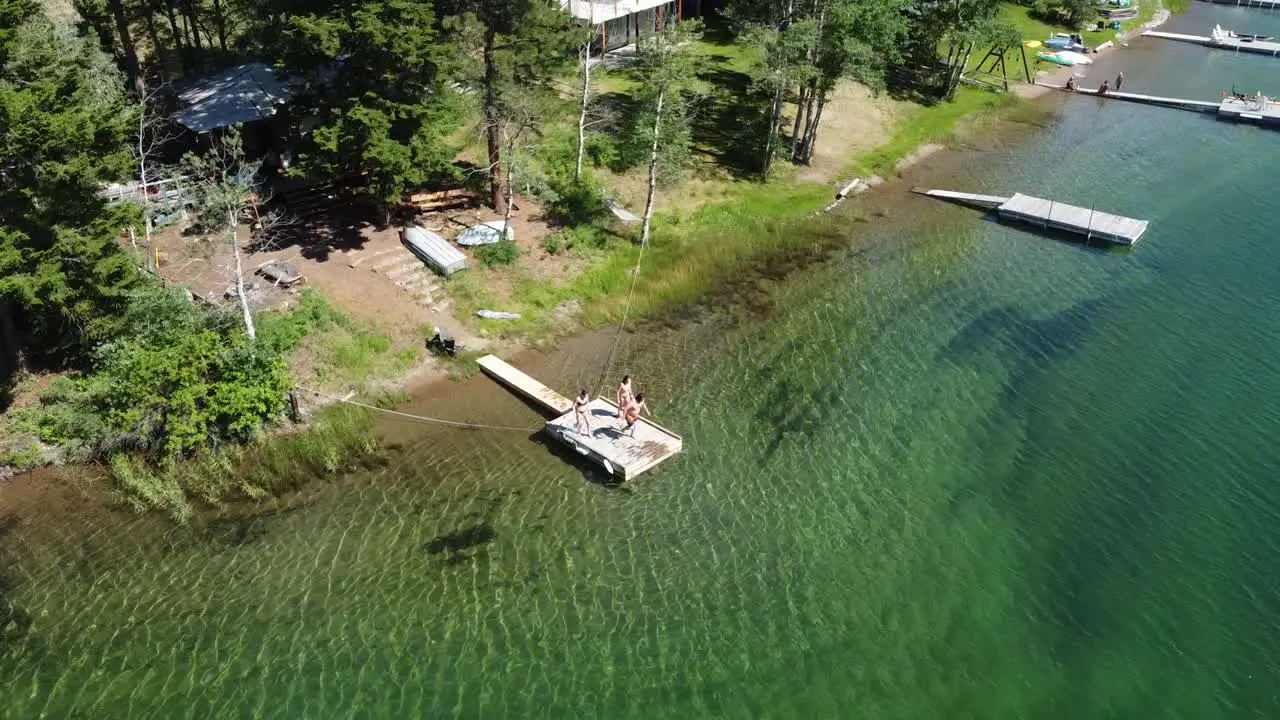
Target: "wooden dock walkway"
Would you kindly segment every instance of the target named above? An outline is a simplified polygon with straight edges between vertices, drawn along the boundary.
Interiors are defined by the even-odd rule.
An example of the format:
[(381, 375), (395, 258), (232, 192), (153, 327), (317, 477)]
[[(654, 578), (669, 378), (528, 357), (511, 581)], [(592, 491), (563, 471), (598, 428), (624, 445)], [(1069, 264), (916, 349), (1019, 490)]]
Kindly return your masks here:
[[(1101, 99), (1110, 99), (1214, 114), (1221, 119), (1251, 123), (1263, 126), (1280, 128), (1280, 104), (1268, 97), (1225, 97), (1219, 101), (1205, 101), (1109, 91), (1101, 95), (1097, 89), (1083, 88), (1075, 88), (1075, 93), (1095, 96)], [(1064, 86), (1051, 86), (1064, 91)]]
[(642, 419), (636, 423), (633, 437), (622, 435), (618, 406), (602, 398), (593, 399), (586, 409), (592, 430), (586, 435), (577, 432), (572, 401), (495, 356), (487, 355), (476, 361), (484, 372), (505, 386), (557, 416), (544, 425), (548, 433), (569, 448), (625, 481), (632, 479), (682, 451), (682, 437), (647, 419)]
[(1245, 40), (1230, 36), (1228, 32), (1219, 27), (1215, 27), (1211, 36), (1204, 36), (1149, 30), (1143, 32), (1143, 36), (1165, 39), (1202, 45), (1208, 47), (1231, 51), (1274, 56), (1280, 56), (1280, 43), (1263, 40)]
[(1085, 236), (1086, 240), (1099, 239), (1118, 244), (1129, 246), (1135, 245), (1147, 229), (1148, 221), (1140, 220), (1018, 193), (1010, 197), (983, 195), (932, 189), (912, 189), (918, 194), (989, 210), (994, 210), (1001, 219), (1014, 221), (1043, 229), (1052, 229)]
[(521, 395), (544, 408), (545, 411), (556, 414), (568, 413), (572, 408), (572, 401), (493, 355), (487, 355), (478, 359), (477, 363), (486, 374)]

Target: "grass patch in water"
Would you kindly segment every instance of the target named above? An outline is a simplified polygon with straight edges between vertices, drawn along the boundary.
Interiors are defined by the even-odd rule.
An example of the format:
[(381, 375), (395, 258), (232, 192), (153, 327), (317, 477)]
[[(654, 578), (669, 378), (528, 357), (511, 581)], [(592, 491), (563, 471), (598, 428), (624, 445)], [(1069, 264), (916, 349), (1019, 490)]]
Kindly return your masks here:
[[(201, 453), (185, 459), (153, 465), (138, 457), (123, 453), (110, 455), (108, 466), (117, 482), (123, 501), (137, 511), (160, 511), (181, 524), (190, 519), (198, 502), (213, 508), (231, 500), (259, 500), (284, 493), (313, 480), (357, 468), (373, 459), (379, 451), (379, 442), (373, 431), (374, 411), (343, 404), (336, 404), (319, 410), (309, 425), (299, 433), (272, 436), (250, 446), (230, 446)], [(387, 408), (403, 400), (402, 396), (382, 396), (365, 400), (366, 404)]]

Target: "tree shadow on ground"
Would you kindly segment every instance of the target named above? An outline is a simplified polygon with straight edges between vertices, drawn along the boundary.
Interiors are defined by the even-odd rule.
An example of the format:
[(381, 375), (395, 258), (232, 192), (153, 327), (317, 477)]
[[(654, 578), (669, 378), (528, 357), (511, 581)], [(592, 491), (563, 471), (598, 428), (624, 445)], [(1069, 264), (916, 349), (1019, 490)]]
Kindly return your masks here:
[(287, 206), (282, 207), (284, 222), (255, 244), (254, 251), (276, 251), (296, 247), (303, 258), (317, 262), (327, 262), (333, 253), (359, 249), (368, 242), (363, 230), (377, 227), (379, 212), (365, 203), (355, 200), (339, 203), (320, 211), (308, 213), (291, 213)]
[(14, 391), (14, 386), (16, 382), (16, 375), (12, 372), (7, 371), (0, 373), (0, 415), (8, 410), (15, 400)]
[(696, 102), (691, 115), (692, 138), (696, 151), (709, 157), (734, 176), (740, 178), (753, 177), (759, 174), (770, 110), (768, 99), (755, 90), (747, 74), (724, 67), (714, 67), (700, 72), (699, 77), (713, 89), (708, 95)]

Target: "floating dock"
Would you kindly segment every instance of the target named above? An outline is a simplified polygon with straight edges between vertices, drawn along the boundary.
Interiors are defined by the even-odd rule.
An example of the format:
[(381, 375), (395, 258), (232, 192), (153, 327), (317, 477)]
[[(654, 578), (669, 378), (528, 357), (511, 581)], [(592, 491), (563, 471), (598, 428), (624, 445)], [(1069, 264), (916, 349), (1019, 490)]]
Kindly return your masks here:
[(1001, 219), (1010, 220), (1044, 229), (1051, 229), (1084, 236), (1086, 240), (1099, 239), (1118, 244), (1129, 246), (1135, 245), (1147, 229), (1149, 222), (1018, 193), (1010, 197), (996, 196), (917, 188), (913, 192), (935, 198), (996, 212)]
[(1144, 31), (1143, 36), (1165, 39), (1202, 45), (1208, 47), (1238, 52), (1276, 56), (1280, 56), (1280, 43), (1266, 40), (1249, 40), (1235, 37), (1219, 26), (1215, 26), (1210, 36), (1204, 36), (1166, 32), (1151, 30)]
[[(1104, 94), (1099, 93), (1097, 89), (1076, 88), (1074, 93), (1097, 96), (1102, 99), (1111, 99), (1137, 103), (1213, 114), (1222, 119), (1280, 128), (1280, 104), (1268, 97), (1246, 96), (1242, 97), (1228, 96), (1219, 101), (1205, 101), (1110, 91)], [(1055, 86), (1059, 89), (1066, 90), (1065, 86)]]
[(1213, 4), (1218, 4), (1231, 5), (1239, 7), (1243, 7), (1265, 9), (1273, 10), (1280, 6), (1280, 0), (1206, 0)]
[(635, 424), (634, 437), (621, 434), (621, 415), (616, 405), (602, 398), (593, 399), (586, 409), (591, 428), (589, 434), (577, 433), (572, 401), (495, 356), (487, 355), (476, 361), (486, 374), (556, 417), (546, 422), (545, 428), (548, 433), (566, 446), (624, 481), (631, 480), (682, 451), (682, 437), (644, 417)]

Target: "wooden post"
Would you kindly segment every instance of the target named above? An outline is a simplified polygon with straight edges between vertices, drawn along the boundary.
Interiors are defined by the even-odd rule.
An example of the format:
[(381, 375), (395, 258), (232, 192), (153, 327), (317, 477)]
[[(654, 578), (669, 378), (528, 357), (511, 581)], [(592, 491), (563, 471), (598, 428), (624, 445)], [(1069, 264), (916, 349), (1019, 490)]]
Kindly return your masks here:
[(676, 5), (676, 22), (678, 23), (682, 21), (683, 17), (683, 0), (677, 0)]
[(602, 41), (601, 54), (602, 59), (603, 59), (608, 50), (607, 23), (601, 23), (599, 27), (601, 32)]
[(1026, 74), (1026, 79), (1029, 84), (1034, 84), (1034, 78), (1030, 72), (1025, 50), (1025, 46), (1021, 41), (1019, 44), (1022, 59), (1024, 66), (1024, 71)]
[(299, 400), (296, 392), (291, 390), (288, 394), (289, 407), (290, 411), (290, 417), (293, 423), (298, 424), (302, 422), (302, 418)]

